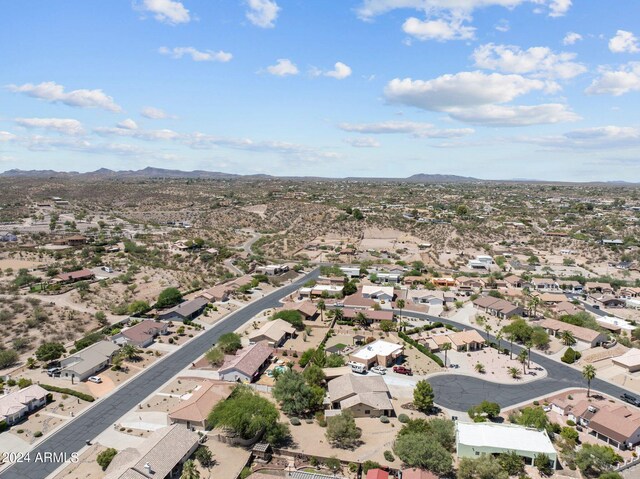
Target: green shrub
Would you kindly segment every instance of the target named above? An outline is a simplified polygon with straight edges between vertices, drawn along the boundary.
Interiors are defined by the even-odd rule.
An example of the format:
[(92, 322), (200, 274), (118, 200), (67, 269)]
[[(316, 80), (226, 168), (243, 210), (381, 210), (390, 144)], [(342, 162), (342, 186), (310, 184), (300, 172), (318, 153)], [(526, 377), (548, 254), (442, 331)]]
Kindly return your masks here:
[(393, 462), (395, 459), (395, 458), (392, 452), (388, 450), (385, 450), (384, 452), (384, 456), (385, 460), (389, 462)]
[(55, 386), (44, 384), (39, 385), (44, 389), (51, 392), (56, 392), (73, 396), (88, 402), (92, 402), (96, 399), (93, 396), (80, 392), (67, 388), (63, 388)]
[(398, 416), (399, 423), (406, 423), (411, 419), (405, 414), (403, 413)]
[(389, 423), (390, 421), (388, 417), (386, 416), (380, 416), (380, 421), (385, 424)]
[(95, 461), (101, 466), (102, 470), (106, 470), (109, 465), (117, 454), (117, 450), (113, 448), (109, 448), (99, 453)]
[(0, 420), (0, 432), (1, 432), (5, 431), (8, 427), (8, 425), (6, 421), (2, 420)]
[(44, 434), (40, 431), (35, 431), (33, 435), (36, 438), (38, 438), (42, 436)]
[(575, 421), (574, 421), (570, 419), (569, 418), (566, 422), (567, 425), (573, 427), (576, 425)]
[(298, 426), (301, 425), (301, 422), (299, 418), (297, 417), (293, 417), (290, 419), (290, 423), (294, 426)]

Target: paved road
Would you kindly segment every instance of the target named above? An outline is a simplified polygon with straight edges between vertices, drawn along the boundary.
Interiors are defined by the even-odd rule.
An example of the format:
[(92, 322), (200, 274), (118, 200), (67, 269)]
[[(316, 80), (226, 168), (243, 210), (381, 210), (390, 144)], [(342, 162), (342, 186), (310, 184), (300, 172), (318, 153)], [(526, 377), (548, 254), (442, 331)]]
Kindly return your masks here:
[(36, 455), (48, 452), (70, 454), (81, 449), (87, 440), (91, 440), (107, 428), (112, 427), (117, 420), (207, 351), (220, 335), (233, 331), (261, 311), (280, 305), (279, 300), (295, 291), (310, 279), (317, 278), (320, 269), (316, 269), (295, 282), (278, 290), (274, 293), (258, 300), (229, 316), (223, 321), (205, 332), (177, 351), (161, 360), (153, 367), (143, 372), (94, 406), (40, 443), (31, 453), (31, 462), (16, 463), (0, 474), (1, 479), (36, 479), (45, 478), (61, 465), (56, 462), (35, 462)]
[[(538, 397), (550, 394), (557, 390), (576, 387), (581, 388), (587, 387), (580, 371), (550, 358), (531, 349), (531, 359), (546, 369), (548, 374), (546, 378), (518, 385), (502, 385), (471, 376), (450, 374), (434, 376), (428, 380), (434, 388), (438, 404), (446, 408), (463, 411), (483, 400), (497, 402), (504, 408)], [(591, 383), (592, 390), (618, 397), (623, 393), (629, 391), (623, 388), (596, 378)], [(470, 326), (443, 318), (436, 317), (421, 313), (403, 310), (403, 316), (447, 323), (462, 329), (469, 329)], [(514, 358), (522, 349), (519, 345), (513, 344)], [(478, 330), (485, 338), (487, 334), (478, 328)], [(502, 344), (509, 348), (509, 343), (503, 340)], [(490, 335), (491, 340), (496, 341), (495, 337)]]

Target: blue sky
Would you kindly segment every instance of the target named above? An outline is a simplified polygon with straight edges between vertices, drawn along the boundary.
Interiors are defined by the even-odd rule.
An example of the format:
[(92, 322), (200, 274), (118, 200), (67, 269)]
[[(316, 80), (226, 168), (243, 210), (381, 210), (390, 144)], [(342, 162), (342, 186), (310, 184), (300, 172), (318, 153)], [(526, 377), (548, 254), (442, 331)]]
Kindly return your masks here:
[(89, 171), (99, 168), (137, 169), (149, 166), (187, 170), (198, 169), (246, 174), (403, 177), (418, 173), (458, 174), (490, 179), (530, 178), (554, 180), (640, 180), (640, 3), (636, 0), (597, 1), (545, 0), (179, 0), (41, 1), (7, 2), (0, 23), (0, 171), (14, 168)]

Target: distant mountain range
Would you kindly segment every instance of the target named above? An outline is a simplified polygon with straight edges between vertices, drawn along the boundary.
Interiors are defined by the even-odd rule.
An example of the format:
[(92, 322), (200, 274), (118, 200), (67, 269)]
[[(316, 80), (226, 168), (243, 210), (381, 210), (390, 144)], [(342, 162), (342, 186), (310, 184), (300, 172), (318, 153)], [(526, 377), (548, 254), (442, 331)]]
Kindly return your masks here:
[[(37, 179), (68, 178), (90, 180), (128, 178), (150, 179), (155, 178), (214, 179), (244, 179), (249, 180), (266, 179), (285, 179), (303, 181), (332, 181), (339, 180), (348, 181), (373, 182), (444, 183), (453, 184), (482, 182), (541, 183), (561, 183), (570, 184), (571, 182), (537, 180), (533, 179), (488, 180), (456, 175), (428, 174), (422, 173), (413, 175), (406, 178), (385, 178), (351, 177), (342, 178), (310, 177), (275, 176), (265, 174), (243, 175), (201, 170), (187, 171), (149, 167), (139, 170), (124, 170), (116, 171), (105, 168), (101, 168), (95, 171), (82, 173), (73, 171), (67, 172), (60, 172), (52, 170), (27, 170), (13, 169), (0, 173), (0, 178), (30, 178)], [(600, 182), (587, 182), (583, 184), (599, 184), (616, 186), (633, 185), (638, 184), (622, 181), (604, 181)]]

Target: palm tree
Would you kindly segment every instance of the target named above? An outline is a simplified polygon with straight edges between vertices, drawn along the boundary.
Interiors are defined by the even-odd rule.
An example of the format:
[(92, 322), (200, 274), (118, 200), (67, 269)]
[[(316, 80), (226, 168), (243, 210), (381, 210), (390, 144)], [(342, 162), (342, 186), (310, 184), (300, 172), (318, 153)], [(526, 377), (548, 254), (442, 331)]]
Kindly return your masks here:
[(405, 300), (403, 299), (398, 299), (396, 302), (396, 307), (400, 310), (399, 319), (399, 321), (402, 315), (402, 310), (404, 309), (405, 305)]
[(517, 367), (510, 367), (508, 370), (508, 371), (512, 378), (516, 379), (519, 377), (520, 371)]
[(132, 344), (125, 344), (120, 350), (119, 354), (122, 358), (123, 359), (129, 360), (133, 360), (139, 357), (138, 354), (139, 352), (137, 348)]
[(503, 338), (503, 332), (501, 328), (500, 330), (498, 330), (496, 337), (496, 339), (498, 343), (498, 351), (501, 352), (501, 341)]
[(368, 324), (368, 319), (364, 312), (358, 312), (355, 317), (354, 319), (356, 323), (364, 326)]
[(188, 460), (183, 464), (182, 473), (179, 479), (200, 479), (200, 474), (193, 460)]
[(562, 332), (561, 336), (561, 340), (564, 345), (569, 346), (574, 345), (576, 344), (576, 340), (574, 336), (570, 331), (566, 330)]
[(524, 349), (520, 351), (517, 358), (519, 362), (523, 365), (523, 371), (525, 375), (526, 373), (526, 367), (525, 365), (527, 361), (527, 351)]
[(321, 321), (324, 322), (324, 312), (326, 309), (326, 304), (324, 300), (320, 299), (317, 304), (317, 308), (320, 312), (321, 316)]
[(583, 369), (582, 374), (584, 378), (587, 381), (588, 385), (588, 390), (587, 397), (591, 396), (590, 395), (590, 385), (592, 380), (595, 379), (596, 375), (596, 370), (594, 366), (590, 364), (587, 364)]
[(336, 321), (342, 321), (344, 318), (344, 314), (342, 309), (333, 309), (332, 312), (333, 312), (333, 316)]
[(513, 341), (515, 338), (513, 334), (514, 333), (507, 333), (506, 338), (509, 340), (510, 344), (510, 359), (513, 359)]
[(530, 364), (530, 358), (531, 360), (530, 352), (533, 345), (533, 342), (529, 340), (529, 341), (526, 342), (525, 345), (526, 346), (528, 355), (527, 368), (531, 369)]
[(530, 310), (533, 309), (533, 317), (536, 317), (537, 313), (537, 307), (540, 305), (541, 301), (539, 297), (537, 296), (533, 296), (528, 303)]
[(487, 323), (485, 323), (484, 328), (486, 335), (486, 341), (489, 342), (489, 334), (492, 330), (493, 328)]
[(449, 342), (445, 342), (447, 343), (443, 343), (441, 347), (441, 350), (444, 351), (445, 359), (444, 363), (445, 365), (445, 369), (447, 366), (447, 352), (452, 349), (452, 344)]

